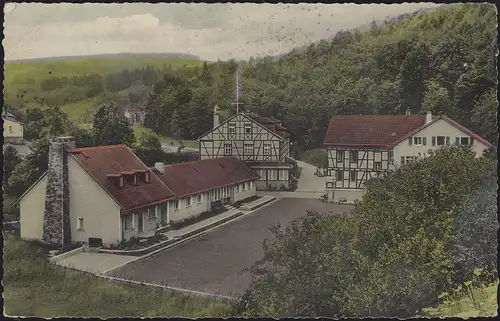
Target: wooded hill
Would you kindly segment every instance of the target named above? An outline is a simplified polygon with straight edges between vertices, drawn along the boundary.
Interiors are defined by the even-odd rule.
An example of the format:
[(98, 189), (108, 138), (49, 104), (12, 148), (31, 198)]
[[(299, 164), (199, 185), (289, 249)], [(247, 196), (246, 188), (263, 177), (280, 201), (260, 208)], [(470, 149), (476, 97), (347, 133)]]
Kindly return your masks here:
[[(403, 114), (408, 108), (414, 114), (431, 110), (435, 113), (445, 114), (496, 143), (496, 53), (497, 47), (496, 8), (488, 4), (458, 4), (444, 6), (435, 11), (397, 17), (379, 25), (373, 23), (369, 31), (345, 31), (337, 33), (333, 39), (308, 46), (305, 50), (294, 50), (277, 60), (271, 57), (239, 63), (242, 70), (242, 79), (240, 99), (244, 106), (266, 116), (272, 115), (281, 120), (295, 134), (300, 150), (320, 147), (330, 116), (338, 114)], [(90, 97), (79, 102), (87, 102), (87, 115), (80, 115), (81, 105), (64, 102), (63, 111), (81, 116), (77, 121), (84, 122), (91, 118), (91, 113), (101, 104), (113, 102), (120, 106), (145, 107), (149, 113), (145, 124), (164, 136), (175, 136), (181, 139), (194, 139), (211, 128), (213, 106), (217, 104), (226, 110), (227, 115), (235, 112), (231, 104), (235, 99), (235, 72), (238, 66), (235, 61), (212, 63), (186, 64), (170, 68), (153, 65), (129, 68), (97, 77), (88, 75), (86, 81), (91, 85), (82, 87), (68, 73), (37, 83), (37, 99), (43, 98), (61, 104), (57, 97)], [(11, 104), (14, 110), (19, 107), (15, 97)], [(25, 104), (27, 100), (21, 96), (20, 101)], [(67, 94), (60, 91), (77, 92)]]

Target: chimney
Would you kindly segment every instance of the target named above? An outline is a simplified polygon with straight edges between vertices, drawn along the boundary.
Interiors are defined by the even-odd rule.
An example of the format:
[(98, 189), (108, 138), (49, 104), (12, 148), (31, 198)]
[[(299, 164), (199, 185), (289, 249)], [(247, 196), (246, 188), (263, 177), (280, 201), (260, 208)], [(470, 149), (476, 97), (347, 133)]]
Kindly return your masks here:
[(431, 111), (427, 111), (426, 118), (425, 124), (426, 123), (427, 124), (431, 122), (432, 120), (432, 113)]
[(220, 109), (218, 105), (217, 104), (214, 108), (214, 112), (213, 127), (214, 128), (218, 127), (220, 124)]
[(157, 171), (163, 174), (165, 171), (165, 167), (164, 162), (155, 162), (155, 165), (154, 166)]
[(409, 108), (407, 108), (406, 113), (406, 115), (411, 115), (411, 109)]
[(51, 140), (49, 148), (48, 163), (47, 183), (45, 195), (45, 203), (43, 227), (42, 239), (43, 243), (54, 245), (59, 245), (62, 247), (71, 243), (71, 230), (69, 210), (69, 189), (68, 166), (68, 149), (75, 148), (75, 141), (73, 137), (56, 137)]

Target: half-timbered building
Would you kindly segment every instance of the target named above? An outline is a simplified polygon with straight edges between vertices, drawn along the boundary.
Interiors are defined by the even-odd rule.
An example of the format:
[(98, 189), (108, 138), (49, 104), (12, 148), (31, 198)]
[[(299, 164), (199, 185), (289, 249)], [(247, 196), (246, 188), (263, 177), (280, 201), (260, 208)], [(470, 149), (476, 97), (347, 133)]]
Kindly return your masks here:
[(334, 116), (331, 120), (323, 142), (328, 154), (328, 166), (326, 176), (326, 185), (327, 195), (330, 200), (352, 202), (360, 199), (364, 192), (364, 185), (369, 179), (380, 176), (385, 172), (395, 169), (419, 158), (428, 156), (430, 150), (449, 145), (456, 145), (473, 148), (477, 157), (482, 156), (485, 150), (493, 146), (488, 141), (446, 116), (433, 116), (430, 112), (425, 115), (356, 115)]
[(199, 138), (199, 150), (201, 160), (229, 156), (236, 157), (243, 161), (261, 177), (256, 183), (257, 189), (282, 188), (288, 189), (290, 185), (290, 172), (293, 166), (287, 162), (290, 154), (290, 135), (287, 129), (282, 126), (279, 120), (268, 117), (263, 117), (251, 112), (240, 112), (221, 123), (220, 112), (217, 105), (214, 109), (214, 128)]

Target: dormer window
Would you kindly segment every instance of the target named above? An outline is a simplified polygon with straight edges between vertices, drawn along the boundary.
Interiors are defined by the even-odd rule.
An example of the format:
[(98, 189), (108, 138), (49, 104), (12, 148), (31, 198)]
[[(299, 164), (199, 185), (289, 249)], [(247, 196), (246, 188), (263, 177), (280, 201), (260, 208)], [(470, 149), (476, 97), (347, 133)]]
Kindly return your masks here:
[(113, 184), (118, 187), (121, 188), (124, 186), (124, 177), (119, 173), (114, 173), (112, 174), (108, 174), (106, 175), (107, 177), (112, 183)]
[(236, 128), (234, 123), (230, 123), (229, 126), (229, 133), (233, 134), (234, 133), (236, 132)]

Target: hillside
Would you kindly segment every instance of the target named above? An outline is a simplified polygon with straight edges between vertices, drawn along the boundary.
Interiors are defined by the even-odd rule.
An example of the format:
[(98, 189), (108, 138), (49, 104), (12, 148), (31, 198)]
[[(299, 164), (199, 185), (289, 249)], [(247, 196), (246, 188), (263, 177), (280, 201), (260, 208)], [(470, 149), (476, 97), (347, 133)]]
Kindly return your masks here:
[(293, 51), (278, 61), (265, 60), (255, 64), (243, 72), (242, 99), (245, 105), (264, 115), (272, 114), (283, 121), (301, 140), (303, 148), (308, 149), (320, 146), (330, 117), (336, 114), (404, 114), (408, 108), (414, 114), (430, 110), (437, 114), (446, 114), (494, 142), (496, 137), (496, 62), (495, 57), (497, 32), (495, 7), (487, 4), (461, 4), (443, 7), (437, 11), (414, 15), (407, 20), (405, 16), (393, 19), (366, 32), (339, 32), (333, 40), (311, 45), (303, 52)]
[[(8, 62), (4, 65), (5, 85), (5, 103), (15, 110), (23, 110), (30, 107), (44, 108), (37, 100), (41, 98), (48, 102), (61, 105), (62, 109), (74, 120), (78, 122), (89, 122), (93, 111), (100, 102), (107, 101), (106, 97), (110, 94), (105, 85), (106, 76), (126, 70), (130, 71), (148, 67), (156, 70), (159, 75), (160, 70), (173, 70), (201, 66), (202, 62), (194, 59), (180, 58), (171, 54), (140, 54), (136, 55), (128, 54), (119, 54), (115, 55), (102, 55), (83, 57), (65, 57), (58, 59), (40, 59)], [(91, 74), (94, 80), (101, 83), (102, 90), (93, 93), (83, 92), (82, 85)], [(80, 77), (82, 81), (67, 81), (59, 86), (55, 85), (60, 79), (70, 78), (74, 79)], [(49, 89), (44, 85), (53, 83)]]

